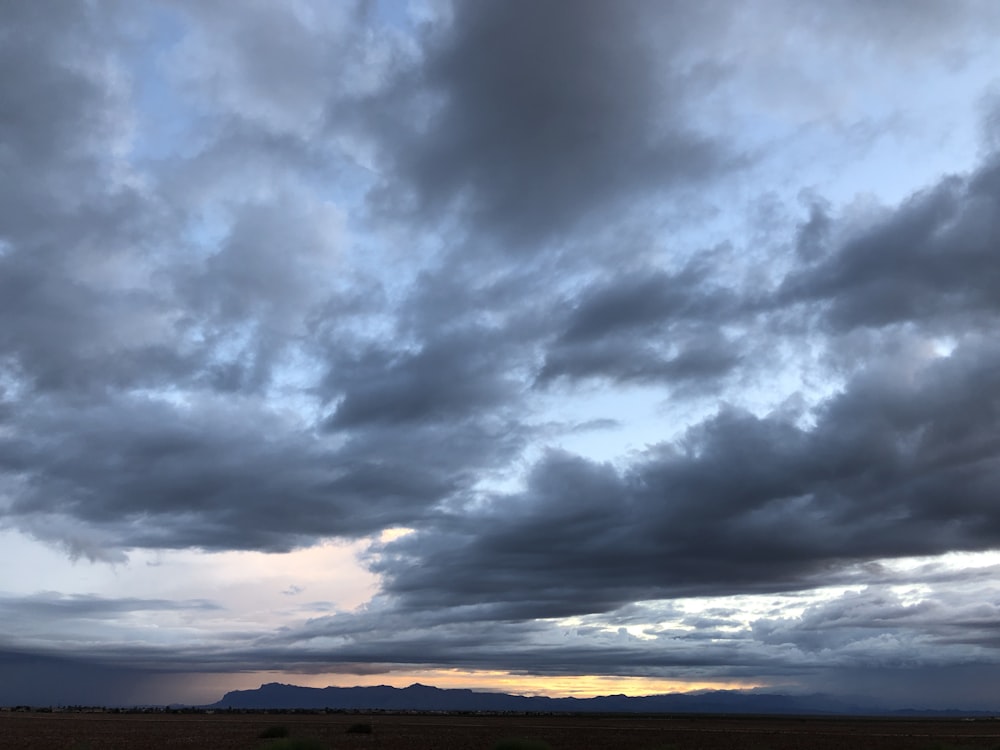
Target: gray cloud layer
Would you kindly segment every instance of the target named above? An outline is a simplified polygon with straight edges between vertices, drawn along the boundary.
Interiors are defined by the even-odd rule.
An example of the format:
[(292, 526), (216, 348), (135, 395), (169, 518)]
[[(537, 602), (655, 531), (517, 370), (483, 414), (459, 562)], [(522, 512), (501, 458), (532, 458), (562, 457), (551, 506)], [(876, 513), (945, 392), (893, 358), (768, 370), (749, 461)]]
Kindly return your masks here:
[[(993, 502), (1000, 485), (994, 458), (1000, 444), (995, 428), (1000, 400), (1000, 358), (994, 349), (959, 350), (904, 380), (898, 374), (865, 372), (849, 382), (844, 392), (818, 407), (813, 427), (803, 428), (780, 416), (761, 417), (729, 409), (688, 430), (681, 442), (655, 446), (624, 471), (554, 451), (534, 466), (522, 494), (494, 497), (488, 505), (465, 509), (447, 525), (390, 543), (375, 569), (387, 576), (387, 588), (417, 608), (490, 602), (486, 616), (549, 617), (600, 611), (635, 599), (807, 588), (824, 575), (861, 560), (995, 548), (1000, 533)], [(447, 574), (447, 588), (436, 583)]]
[[(680, 108), (693, 85), (679, 63), (661, 54), (683, 45), (684, 31), (706, 23), (705, 12), (693, 7), (631, 0), (622, 8), (588, 0), (570, 10), (562, 2), (457, 4), (448, 28), (429, 30), (420, 66), (406, 70), (369, 104), (384, 130), (380, 135), (392, 170), (392, 186), (382, 187), (427, 219), (457, 207), (479, 231), (494, 234), (510, 251), (529, 251), (537, 243), (627, 209), (637, 197), (700, 181), (731, 166), (735, 159), (722, 145), (688, 125)], [(407, 101), (413, 116), (400, 118), (398, 100)]]
[[(288, 638), (341, 637), (317, 661), (423, 663), (560, 672), (573, 663), (621, 674), (701, 666), (713, 674), (784, 673), (807, 663), (781, 656), (832, 649), (846, 655), (865, 629), (920, 631), (912, 638), (995, 660), (994, 607), (961, 601), (909, 606), (870, 592), (812, 610), (795, 623), (761, 622), (748, 636), (692, 651), (690, 634), (662, 652), (634, 643), (560, 642), (533, 619), (622, 613), (632, 602), (675, 597), (806, 591), (827, 582), (855, 581), (866, 563), (898, 557), (996, 549), (1000, 542), (1000, 352), (990, 338), (1000, 319), (1000, 175), (995, 154), (984, 153), (976, 167), (914, 186), (910, 198), (865, 213), (811, 191), (811, 204), (758, 243), (685, 236), (679, 221), (734, 212), (732, 184), (772, 179), (767, 160), (780, 150), (713, 118), (719, 102), (759, 96), (731, 53), (773, 72), (777, 59), (732, 43), (744, 9), (632, 1), (624, 3), (459, 3), (410, 34), (381, 29), (365, 7), (301, 17), (261, 2), (236, 17), (223, 5), (16, 4), (5, 10), (0, 76), (5, 107), (0, 141), (0, 524), (93, 560), (123, 561), (134, 548), (284, 551), (330, 538), (362, 538), (399, 525), (415, 533), (370, 549), (365, 563), (384, 578), (378, 616), (396, 625), (361, 643), (375, 615), (316, 621)], [(665, 404), (709, 403), (689, 425), (669, 425), (645, 447), (603, 462), (560, 447), (592, 389), (640, 389)], [(977, 60), (974, 28), (997, 20), (982, 4), (961, 5), (944, 25), (933, 3), (906, 11), (912, 36), (897, 40), (880, 10), (845, 4), (823, 44), (881, 48), (891, 69), (931, 46), (935, 61), (959, 48)], [(308, 649), (262, 638), (233, 662), (311, 661)], [(91, 611), (99, 601), (3, 604), (29, 618)], [(819, 400), (799, 392), (793, 372), (822, 383)], [(500, 661), (479, 650), (485, 627), (507, 655)], [(605, 412), (590, 425), (620, 431), (628, 416)], [(403, 623), (429, 610), (437, 613), (420, 633)]]

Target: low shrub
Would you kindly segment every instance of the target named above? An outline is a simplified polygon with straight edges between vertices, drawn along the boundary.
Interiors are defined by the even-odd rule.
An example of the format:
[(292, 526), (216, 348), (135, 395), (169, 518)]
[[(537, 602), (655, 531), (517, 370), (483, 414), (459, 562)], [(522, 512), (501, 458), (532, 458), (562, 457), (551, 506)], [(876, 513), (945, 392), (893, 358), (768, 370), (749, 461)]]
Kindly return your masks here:
[(316, 739), (308, 738), (280, 738), (272, 741), (263, 746), (267, 750), (329, 750), (329, 746)]
[(289, 732), (286, 726), (270, 726), (260, 732), (258, 737), (264, 739), (288, 737)]
[(493, 750), (552, 750), (549, 744), (540, 740), (518, 738), (502, 739), (495, 744)]

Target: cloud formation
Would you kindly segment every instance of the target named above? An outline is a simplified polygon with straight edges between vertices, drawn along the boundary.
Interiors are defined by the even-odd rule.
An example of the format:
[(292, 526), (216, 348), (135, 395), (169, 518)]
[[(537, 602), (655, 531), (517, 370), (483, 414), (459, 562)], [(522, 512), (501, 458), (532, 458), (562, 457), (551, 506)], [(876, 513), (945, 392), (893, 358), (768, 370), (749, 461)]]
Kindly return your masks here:
[[(997, 351), (956, 349), (950, 358), (928, 362), (911, 374), (866, 372), (850, 381), (842, 393), (818, 405), (809, 428), (780, 415), (759, 416), (730, 408), (688, 429), (680, 441), (654, 446), (624, 470), (554, 451), (532, 466), (522, 493), (496, 495), (487, 503), (461, 509), (447, 525), (388, 543), (375, 569), (386, 577), (386, 588), (416, 608), (471, 605), (487, 600), (486, 616), (553, 617), (599, 612), (638, 599), (806, 589), (860, 561), (996, 548), (998, 530), (992, 500), (1000, 486), (994, 457), (999, 446), (994, 427), (1000, 395)], [(436, 583), (447, 575), (447, 589)]]
[[(14, 626), (0, 641), (13, 665), (39, 660), (45, 674), (90, 658), (130, 685), (129, 662), (152, 672), (432, 668), (730, 679), (822, 689), (874, 664), (898, 687), (906, 669), (956, 674), (997, 660), (990, 561), (1000, 542), (1000, 353), (991, 335), (1000, 321), (1000, 177), (994, 128), (997, 12), (990, 2), (888, 6), (781, 3), (763, 8), (659, 2), (350, 4), (253, 2), (237, 15), (224, 3), (150, 3), (24, 4), (8, 10), (0, 53), (0, 86), (7, 109), (0, 131), (0, 395), (0, 531), (40, 560), (53, 547), (83, 566), (111, 564), (131, 575), (149, 555), (194, 555), (217, 576), (227, 554), (295, 555), (327, 542), (357, 546), (358, 560), (330, 580), (377, 575), (378, 590), (363, 608), (297, 600), (316, 585), (290, 574), (267, 602), (248, 589), (239, 613), (190, 580), (168, 591), (98, 590), (80, 573), (57, 592), (43, 569), (0, 588), (0, 609)], [(169, 636), (152, 646), (147, 631), (157, 621)]]
[[(383, 129), (380, 140), (394, 180), (380, 190), (427, 218), (456, 210), (481, 233), (493, 234), (508, 252), (531, 252), (536, 242), (563, 236), (585, 222), (597, 222), (623, 210), (641, 196), (695, 184), (733, 167), (737, 159), (726, 148), (687, 123), (683, 109), (686, 94), (692, 87), (680, 62), (664, 56), (683, 43), (682, 29), (707, 23), (703, 11), (691, 7), (630, 0), (625, 8), (613, 8), (595, 1), (571, 7), (557, 1), (526, 4), (476, 3), (455, 5), (447, 26), (427, 30), (418, 67), (405, 69), (368, 105)], [(400, 98), (408, 103), (410, 117), (400, 118), (395, 110)]]

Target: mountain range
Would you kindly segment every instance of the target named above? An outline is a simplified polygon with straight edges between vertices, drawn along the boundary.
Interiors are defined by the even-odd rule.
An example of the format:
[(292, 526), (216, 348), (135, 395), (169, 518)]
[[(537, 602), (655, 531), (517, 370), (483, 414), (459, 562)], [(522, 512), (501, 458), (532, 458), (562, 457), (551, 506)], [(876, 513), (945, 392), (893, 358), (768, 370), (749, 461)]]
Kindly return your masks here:
[(971, 716), (989, 715), (988, 712), (959, 710), (888, 709), (871, 705), (870, 701), (845, 699), (822, 694), (794, 695), (736, 691), (716, 691), (638, 696), (612, 695), (587, 698), (528, 696), (460, 689), (443, 689), (416, 683), (405, 688), (387, 686), (314, 688), (268, 682), (257, 689), (230, 691), (220, 701), (205, 707), (216, 709), (331, 709), (354, 710), (615, 713), (708, 713), (731, 714)]

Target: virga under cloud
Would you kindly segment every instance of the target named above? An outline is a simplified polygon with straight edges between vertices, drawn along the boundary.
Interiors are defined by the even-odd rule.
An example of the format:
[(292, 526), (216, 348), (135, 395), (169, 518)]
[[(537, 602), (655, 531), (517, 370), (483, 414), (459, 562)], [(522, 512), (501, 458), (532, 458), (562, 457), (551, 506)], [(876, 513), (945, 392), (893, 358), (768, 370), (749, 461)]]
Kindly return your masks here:
[[(271, 671), (357, 675), (443, 669), (546, 675), (613, 675), (841, 691), (867, 673), (884, 696), (926, 703), (915, 674), (935, 674), (965, 701), (994, 684), (1000, 535), (1000, 354), (992, 335), (1000, 321), (1000, 193), (995, 112), (1000, 16), (992, 3), (744, 5), (647, 2), (271, 3), (67, 3), (55, 1), (8, 6), (0, 38), (0, 165), (0, 528), (9, 542), (0, 606), (11, 626), (0, 639), (5, 670), (69, 675), (51, 701), (69, 700), (82, 664), (101, 663), (110, 702), (141, 689), (161, 700), (175, 674)], [(267, 593), (211, 589), (229, 555), (265, 552), (293, 561), (330, 542), (344, 551), (329, 570), (305, 569)], [(358, 581), (355, 593), (316, 594), (323, 582)], [(95, 583), (109, 564), (130, 581)], [(11, 572), (21, 559), (45, 561), (21, 576)], [(32, 679), (29, 701), (45, 695), (44, 680)]]

